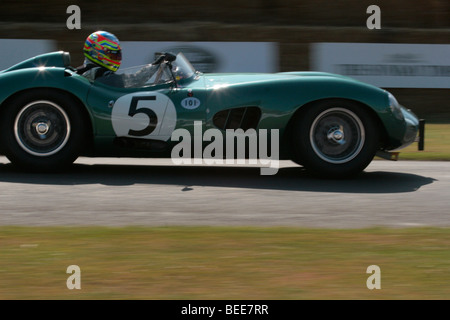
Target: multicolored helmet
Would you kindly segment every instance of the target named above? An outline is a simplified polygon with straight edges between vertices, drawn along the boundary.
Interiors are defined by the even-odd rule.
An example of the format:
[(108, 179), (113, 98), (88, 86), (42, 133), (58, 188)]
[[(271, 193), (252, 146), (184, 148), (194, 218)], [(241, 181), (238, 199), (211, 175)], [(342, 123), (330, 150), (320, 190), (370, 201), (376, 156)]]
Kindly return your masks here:
[(121, 56), (121, 47), (118, 38), (114, 35), (108, 32), (104, 31), (96, 31), (88, 36), (85, 42), (83, 51), (86, 58), (93, 62), (110, 70), (114, 72), (118, 70), (121, 64), (122, 57)]

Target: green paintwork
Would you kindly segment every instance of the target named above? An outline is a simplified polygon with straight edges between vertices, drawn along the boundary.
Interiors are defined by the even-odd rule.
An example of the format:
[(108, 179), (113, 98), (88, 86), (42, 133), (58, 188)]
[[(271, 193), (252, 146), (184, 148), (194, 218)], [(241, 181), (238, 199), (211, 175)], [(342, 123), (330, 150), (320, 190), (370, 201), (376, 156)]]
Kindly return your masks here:
[[(54, 52), (30, 59), (0, 72), (0, 107), (5, 109), (9, 98), (31, 88), (47, 87), (66, 91), (81, 102), (90, 116), (97, 153), (92, 155), (103, 155), (156, 156), (151, 152), (118, 149), (113, 144), (113, 140), (116, 136), (111, 121), (111, 107), (109, 103), (127, 94), (144, 91), (154, 91), (166, 95), (175, 104), (177, 120), (175, 128), (186, 128), (192, 132), (195, 119), (203, 121), (204, 129), (215, 128), (212, 122), (213, 116), (218, 112), (225, 109), (247, 106), (257, 106), (263, 111), (258, 129), (279, 129), (281, 138), (295, 112), (307, 104), (321, 99), (340, 98), (357, 101), (373, 110), (385, 129), (387, 138), (386, 149), (390, 150), (406, 146), (413, 141), (403, 141), (408, 127), (405, 120), (396, 118), (389, 107), (388, 93), (381, 89), (343, 76), (317, 72), (294, 72), (270, 74), (201, 74), (179, 82), (180, 87), (175, 89), (171, 83), (140, 88), (116, 88), (97, 83), (91, 83), (68, 67), (69, 61), (68, 54), (63, 52)], [(200, 107), (192, 110), (181, 107), (181, 102), (190, 92), (201, 101)], [(402, 107), (402, 111), (406, 117), (410, 119), (409, 130), (418, 130), (418, 121), (414, 115)], [(283, 158), (289, 158), (289, 151), (281, 142), (281, 154)]]

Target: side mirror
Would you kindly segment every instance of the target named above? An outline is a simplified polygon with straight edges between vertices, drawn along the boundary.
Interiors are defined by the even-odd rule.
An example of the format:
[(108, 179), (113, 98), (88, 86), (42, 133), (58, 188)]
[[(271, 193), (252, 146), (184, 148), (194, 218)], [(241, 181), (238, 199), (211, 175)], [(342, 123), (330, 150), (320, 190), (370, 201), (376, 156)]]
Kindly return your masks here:
[(155, 61), (151, 64), (160, 64), (165, 61), (170, 62), (172, 62), (176, 60), (176, 55), (169, 53), (164, 52), (162, 53), (158, 52), (156, 53), (155, 54)]

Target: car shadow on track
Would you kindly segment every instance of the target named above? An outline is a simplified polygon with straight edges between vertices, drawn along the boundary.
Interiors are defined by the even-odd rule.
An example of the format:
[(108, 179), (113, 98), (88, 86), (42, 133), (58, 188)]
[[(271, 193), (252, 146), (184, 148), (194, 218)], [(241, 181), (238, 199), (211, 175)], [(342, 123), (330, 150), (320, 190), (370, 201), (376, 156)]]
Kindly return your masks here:
[(374, 172), (364, 172), (354, 178), (341, 180), (321, 179), (310, 176), (306, 170), (299, 166), (280, 168), (276, 175), (260, 176), (260, 168), (254, 167), (215, 167), (201, 166), (131, 165), (75, 164), (66, 171), (59, 173), (29, 173), (17, 171), (10, 163), (0, 165), (0, 182), (51, 185), (68, 185), (101, 184), (111, 186), (122, 186), (138, 184), (160, 185), (180, 185), (180, 192), (188, 192), (197, 186), (235, 188), (267, 189), (293, 191), (330, 192), (343, 193), (396, 193), (413, 192), (426, 185), (433, 183), (435, 179), (414, 174), (378, 171)]

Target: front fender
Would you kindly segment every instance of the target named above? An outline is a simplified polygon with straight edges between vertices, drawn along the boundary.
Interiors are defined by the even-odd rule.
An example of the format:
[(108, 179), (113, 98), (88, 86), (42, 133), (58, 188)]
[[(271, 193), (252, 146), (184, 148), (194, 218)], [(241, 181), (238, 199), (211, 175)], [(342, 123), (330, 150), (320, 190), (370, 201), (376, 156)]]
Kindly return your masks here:
[(294, 113), (316, 101), (330, 99), (343, 99), (355, 101), (361, 104), (362, 107), (368, 108), (377, 116), (385, 131), (386, 135), (385, 147), (390, 148), (399, 147), (403, 142), (404, 137), (408, 127), (404, 119), (395, 116), (390, 105), (389, 97), (389, 93), (385, 90), (369, 84), (358, 81), (348, 77), (333, 74), (310, 72), (304, 72), (302, 73), (289, 73), (298, 77), (296, 84), (287, 85), (276, 90), (281, 90), (285, 101), (298, 102), (298, 105), (294, 107), (295, 111), (289, 114), (287, 118), (291, 119)]

